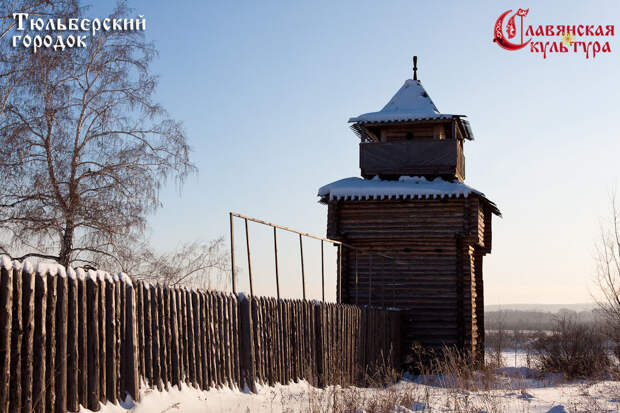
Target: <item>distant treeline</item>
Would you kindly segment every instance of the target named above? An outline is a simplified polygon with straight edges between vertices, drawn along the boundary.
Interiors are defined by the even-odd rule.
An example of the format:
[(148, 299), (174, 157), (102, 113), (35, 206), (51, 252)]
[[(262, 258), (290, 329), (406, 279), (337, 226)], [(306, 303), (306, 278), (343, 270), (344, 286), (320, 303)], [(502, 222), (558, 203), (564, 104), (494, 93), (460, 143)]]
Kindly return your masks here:
[(598, 310), (577, 311), (566, 309), (562, 309), (557, 312), (528, 311), (514, 310), (502, 310), (485, 312), (485, 329), (490, 330), (497, 330), (501, 329), (508, 330), (531, 330), (535, 331), (550, 330), (555, 326), (558, 319), (567, 318), (582, 323), (590, 323), (598, 321), (600, 317)]

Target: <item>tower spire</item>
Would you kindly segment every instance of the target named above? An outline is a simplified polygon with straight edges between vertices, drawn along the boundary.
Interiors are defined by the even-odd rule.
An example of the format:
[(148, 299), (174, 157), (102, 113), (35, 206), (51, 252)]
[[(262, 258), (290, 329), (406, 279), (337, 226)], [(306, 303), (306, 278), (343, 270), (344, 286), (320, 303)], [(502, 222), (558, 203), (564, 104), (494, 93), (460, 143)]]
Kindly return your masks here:
[(418, 80), (417, 77), (417, 69), (418, 71), (417, 64), (417, 56), (413, 56), (413, 80)]

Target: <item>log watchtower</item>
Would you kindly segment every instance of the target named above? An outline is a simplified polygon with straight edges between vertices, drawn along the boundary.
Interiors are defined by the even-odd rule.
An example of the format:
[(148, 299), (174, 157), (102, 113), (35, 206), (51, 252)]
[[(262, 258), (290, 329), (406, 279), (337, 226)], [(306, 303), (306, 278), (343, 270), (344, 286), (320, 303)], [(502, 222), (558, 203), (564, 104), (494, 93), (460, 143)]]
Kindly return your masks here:
[(414, 57), (414, 77), (405, 82), (383, 109), (351, 118), (352, 128), (361, 141), (359, 146), (361, 176), (340, 180), (319, 188), (320, 201), (328, 205), (327, 236), (354, 246), (357, 250), (342, 248), (339, 281), (342, 302), (394, 307), (403, 310), (403, 350), (415, 343), (428, 347), (454, 345), (481, 359), (484, 353), (484, 329), (482, 259), (491, 249), (491, 223), (493, 214), (500, 215), (497, 206), (478, 191), (465, 184), (465, 160), (463, 148), (465, 141), (474, 139), (470, 125), (463, 115), (440, 113), (417, 77)]

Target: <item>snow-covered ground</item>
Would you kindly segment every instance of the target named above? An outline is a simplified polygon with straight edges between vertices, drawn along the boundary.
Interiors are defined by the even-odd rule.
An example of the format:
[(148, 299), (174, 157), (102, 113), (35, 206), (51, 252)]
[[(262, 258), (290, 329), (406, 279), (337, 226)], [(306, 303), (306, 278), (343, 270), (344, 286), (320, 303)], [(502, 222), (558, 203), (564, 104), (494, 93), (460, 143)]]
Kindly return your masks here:
[[(386, 389), (372, 389), (331, 387), (325, 390), (317, 389), (302, 381), (284, 386), (280, 385), (273, 387), (259, 386), (257, 394), (245, 393), (238, 390), (220, 389), (203, 392), (187, 386), (180, 391), (175, 387), (166, 392), (143, 390), (141, 402), (135, 405), (130, 402), (120, 405), (108, 404), (102, 407), (102, 413), (124, 413), (128, 411), (139, 413), (173, 413), (244, 412), (277, 413), (292, 412), (371, 411), (384, 412), (380, 405), (391, 405), (390, 401), (407, 399), (407, 403), (388, 410), (395, 413), (414, 412), (452, 412), (456, 411), (515, 412), (620, 412), (620, 382), (601, 382), (594, 384), (574, 384), (513, 390), (498, 390), (483, 392), (465, 392), (407, 382), (401, 382)], [(358, 406), (366, 406), (366, 410), (355, 410)], [(340, 408), (334, 409), (334, 403)], [(90, 412), (84, 409), (80, 412)]]
[[(303, 381), (286, 385), (257, 386), (257, 394), (229, 388), (200, 391), (192, 387), (173, 388), (162, 392), (150, 389), (142, 389), (140, 402), (136, 404), (131, 401), (125, 403), (104, 405), (100, 411), (104, 413), (178, 413), (239, 412), (243, 413), (344, 412), (368, 413), (373, 412), (391, 412), (395, 413), (418, 412), (545, 412), (553, 413), (570, 412), (620, 412), (620, 381), (586, 382), (565, 383), (554, 377), (539, 379), (537, 372), (525, 366), (526, 353), (517, 353), (516, 364), (514, 352), (507, 351), (503, 356), (506, 367), (496, 370), (490, 387), (498, 389), (487, 391), (466, 390), (442, 387), (439, 383), (444, 381), (444, 377), (423, 380), (413, 377), (386, 388), (367, 388), (331, 386), (325, 389), (318, 389)], [(478, 378), (480, 388), (484, 387), (485, 376)], [(91, 411), (82, 408), (83, 413)]]

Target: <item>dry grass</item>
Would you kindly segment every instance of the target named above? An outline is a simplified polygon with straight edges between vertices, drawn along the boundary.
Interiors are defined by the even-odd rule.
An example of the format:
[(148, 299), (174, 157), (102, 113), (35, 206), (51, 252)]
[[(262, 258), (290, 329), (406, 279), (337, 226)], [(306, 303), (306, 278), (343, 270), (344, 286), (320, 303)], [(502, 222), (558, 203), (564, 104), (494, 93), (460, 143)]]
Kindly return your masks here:
[[(449, 412), (468, 413), (531, 412), (530, 401), (533, 397), (529, 388), (535, 382), (537, 387), (558, 385), (557, 375), (546, 381), (533, 376), (524, 377), (517, 374), (510, 377), (503, 373), (519, 369), (506, 369), (495, 363), (479, 365), (452, 348), (433, 353), (414, 347), (413, 362), (417, 374), (402, 381), (400, 373), (386, 366), (373, 368), (373, 374), (366, 374), (366, 388), (337, 385), (322, 389), (310, 387), (303, 401), (291, 399), (290, 395), (281, 394), (279, 400), (281, 404), (280, 410), (284, 412), (333, 413), (358, 413)], [(591, 381), (567, 386), (562, 398), (565, 409), (570, 412), (609, 412), (609, 401), (616, 396), (620, 401), (620, 385), (610, 384), (615, 388), (601, 388), (600, 382)]]

